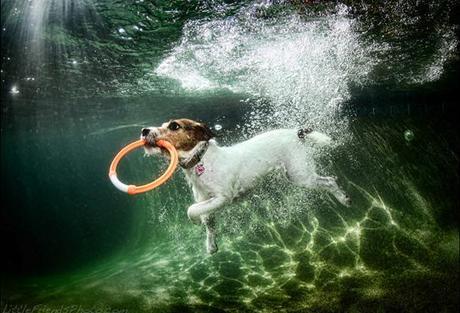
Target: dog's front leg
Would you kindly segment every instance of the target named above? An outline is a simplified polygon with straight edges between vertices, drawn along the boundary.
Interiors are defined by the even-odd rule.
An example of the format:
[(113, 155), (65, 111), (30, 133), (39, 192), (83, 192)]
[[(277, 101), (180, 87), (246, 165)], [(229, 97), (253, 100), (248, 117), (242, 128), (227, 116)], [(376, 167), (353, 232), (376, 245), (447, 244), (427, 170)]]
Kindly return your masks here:
[(187, 214), (190, 220), (195, 223), (199, 223), (203, 220), (200, 220), (202, 216), (207, 216), (224, 204), (227, 200), (225, 197), (214, 197), (207, 200), (196, 203), (190, 206), (187, 211)]
[(206, 245), (207, 251), (210, 255), (218, 251), (218, 249), (216, 241), (216, 225), (215, 218), (214, 214), (213, 214), (206, 216), (202, 216), (202, 218), (201, 219), (206, 228)]
[(225, 197), (213, 197), (213, 198), (200, 202), (196, 203), (189, 207), (187, 214), (190, 219), (194, 222), (197, 223), (201, 222), (206, 226), (207, 236), (206, 244), (208, 253), (213, 253), (217, 252), (216, 235), (215, 224), (215, 220), (212, 214), (215, 210), (223, 205), (227, 200)]

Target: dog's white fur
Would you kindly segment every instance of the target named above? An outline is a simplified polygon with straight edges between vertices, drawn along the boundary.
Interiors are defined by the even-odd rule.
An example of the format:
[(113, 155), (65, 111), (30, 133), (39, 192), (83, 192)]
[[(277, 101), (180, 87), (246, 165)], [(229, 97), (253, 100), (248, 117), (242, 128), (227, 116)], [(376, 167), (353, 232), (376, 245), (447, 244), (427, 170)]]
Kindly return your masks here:
[[(213, 212), (230, 202), (252, 187), (258, 179), (273, 170), (278, 169), (285, 171), (289, 180), (296, 185), (308, 188), (320, 188), (331, 192), (339, 202), (345, 205), (349, 205), (350, 200), (337, 184), (335, 178), (321, 176), (316, 173), (311, 146), (312, 144), (327, 145), (331, 140), (327, 135), (314, 131), (306, 134), (304, 139), (299, 137), (296, 129), (278, 129), (261, 134), (241, 143), (227, 147), (220, 147), (215, 140), (211, 139), (206, 152), (199, 163), (190, 169), (184, 169), (186, 177), (192, 187), (195, 203), (188, 208), (187, 213), (189, 218), (196, 223), (202, 223), (206, 226), (207, 234), (206, 244), (208, 253), (217, 252), (215, 224)], [(189, 151), (179, 151), (180, 157), (185, 159), (191, 156), (206, 143), (202, 141)], [(158, 153), (161, 149), (150, 147), (145, 149), (148, 154)], [(200, 166), (205, 171), (199, 176), (197, 172), (196, 166)], [(157, 128), (148, 128), (155, 132)]]

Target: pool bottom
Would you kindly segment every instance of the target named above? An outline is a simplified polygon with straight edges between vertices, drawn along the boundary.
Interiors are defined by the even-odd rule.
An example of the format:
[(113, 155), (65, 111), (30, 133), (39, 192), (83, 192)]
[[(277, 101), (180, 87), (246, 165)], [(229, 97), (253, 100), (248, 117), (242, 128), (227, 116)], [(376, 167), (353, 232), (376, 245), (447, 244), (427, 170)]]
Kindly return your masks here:
[[(201, 243), (202, 235), (195, 233), (191, 240), (189, 247), (173, 242), (151, 247), (150, 251), (111, 261), (96, 268), (68, 275), (35, 279), (9, 289), (4, 293), (2, 305), (24, 305), (38, 308), (37, 312), (47, 312), (51, 309), (74, 308), (85, 311), (110, 312), (220, 312), (224, 311), (251, 312), (291, 312), (295, 311), (328, 312), (348, 311), (357, 312), (399, 311), (404, 312), (454, 312), (458, 306), (458, 276), (454, 267), (450, 273), (441, 263), (438, 270), (429, 269), (414, 259), (406, 259), (413, 267), (401, 261), (390, 270), (375, 270), (364, 265), (358, 256), (349, 255), (352, 260), (331, 260), (327, 263), (321, 260), (327, 249), (315, 253), (309, 249), (314, 245), (310, 240), (320, 240), (319, 235), (309, 236), (301, 233), (299, 228), (291, 226), (278, 232), (275, 226), (267, 225), (267, 234), (273, 236), (276, 243), (266, 244), (241, 238), (230, 240), (226, 238), (220, 245), (221, 251), (212, 256), (204, 255)], [(333, 249), (339, 251), (347, 246), (338, 244)], [(286, 233), (298, 233), (299, 237), (285, 236)], [(455, 242), (446, 242), (452, 249)]]

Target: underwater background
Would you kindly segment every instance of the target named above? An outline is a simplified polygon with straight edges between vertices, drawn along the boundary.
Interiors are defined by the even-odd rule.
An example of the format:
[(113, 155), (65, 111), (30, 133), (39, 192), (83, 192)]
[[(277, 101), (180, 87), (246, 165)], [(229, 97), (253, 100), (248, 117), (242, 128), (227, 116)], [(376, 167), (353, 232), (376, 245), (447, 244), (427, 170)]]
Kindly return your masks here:
[[(111, 0), (1, 0), (2, 45), (1, 82), (1, 304), (3, 312), (259, 312), (458, 312), (459, 210), (459, 138), (458, 134), (459, 34), (458, 2), (453, 0), (385, 1), (192, 1)], [(108, 166), (119, 148), (138, 138), (141, 128), (181, 117), (202, 120), (215, 130), (220, 145), (231, 145), (269, 129), (310, 127), (334, 137), (333, 147), (314, 149), (319, 174), (334, 175), (353, 200), (352, 207), (343, 207), (327, 193), (294, 187), (279, 173), (273, 173), (246, 196), (218, 212), (218, 253), (210, 256), (204, 250), (205, 229), (190, 222), (185, 212), (194, 199), (180, 170), (168, 183), (149, 193), (132, 196), (117, 191), (108, 179)], [(166, 168), (166, 162), (156, 158), (145, 158), (140, 148), (119, 164), (119, 179), (137, 184), (148, 182)]]

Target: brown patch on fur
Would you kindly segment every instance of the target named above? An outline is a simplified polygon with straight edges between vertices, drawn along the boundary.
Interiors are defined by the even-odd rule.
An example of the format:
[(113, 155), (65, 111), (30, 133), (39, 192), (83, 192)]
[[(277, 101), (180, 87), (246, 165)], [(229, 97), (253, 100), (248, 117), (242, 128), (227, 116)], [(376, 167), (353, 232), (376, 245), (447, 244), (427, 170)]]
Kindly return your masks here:
[[(207, 141), (214, 137), (214, 135), (210, 129), (204, 124), (188, 119), (176, 119), (166, 123), (165, 123), (158, 129), (160, 134), (155, 138), (158, 140), (162, 139), (171, 142), (177, 150), (188, 151), (192, 149), (201, 141)], [(179, 126), (179, 128), (175, 130), (170, 127), (172, 123), (177, 123)]]
[(302, 129), (298, 130), (297, 134), (300, 139), (304, 139), (306, 135), (307, 135), (313, 131), (311, 128), (304, 128), (306, 129)]

